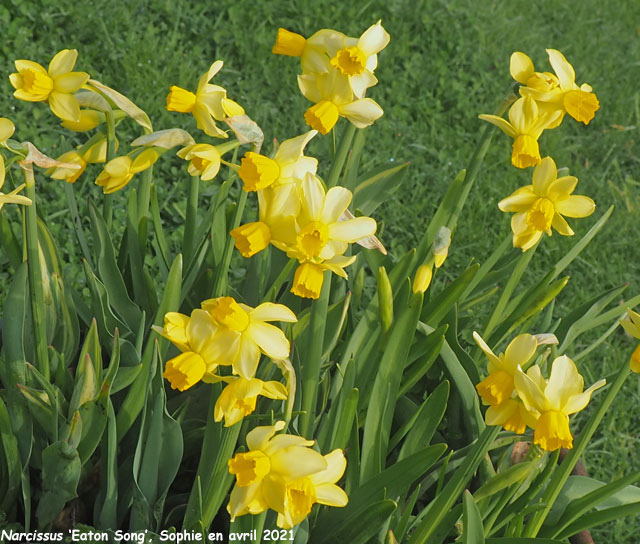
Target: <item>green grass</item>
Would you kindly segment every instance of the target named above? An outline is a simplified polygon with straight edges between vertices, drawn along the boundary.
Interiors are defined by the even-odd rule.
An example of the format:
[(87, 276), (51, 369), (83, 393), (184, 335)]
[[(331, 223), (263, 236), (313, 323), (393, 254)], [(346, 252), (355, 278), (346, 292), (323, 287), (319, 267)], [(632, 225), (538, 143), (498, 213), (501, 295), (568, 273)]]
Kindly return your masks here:
[[(596, 292), (628, 281), (627, 297), (640, 292), (640, 188), (638, 147), (640, 58), (640, 6), (631, 0), (607, 4), (594, 0), (579, 2), (505, 2), (385, 0), (360, 3), (333, 2), (161, 1), (74, 2), (70, 0), (5, 1), (0, 6), (2, 74), (0, 81), (0, 114), (16, 121), (18, 138), (33, 141), (45, 152), (55, 157), (84, 139), (61, 128), (46, 106), (15, 101), (8, 79), (14, 58), (32, 59), (46, 65), (60, 48), (78, 48), (78, 68), (129, 96), (149, 113), (156, 129), (178, 126), (195, 130), (193, 119), (163, 110), (166, 94), (171, 83), (193, 89), (213, 59), (224, 59), (225, 67), (216, 78), (263, 128), (268, 151), (274, 138), (284, 140), (306, 130), (302, 115), (308, 104), (297, 91), (298, 60), (269, 54), (279, 25), (306, 35), (326, 26), (356, 36), (381, 17), (393, 40), (380, 56), (379, 84), (368, 93), (385, 108), (385, 115), (367, 134), (365, 165), (373, 167), (392, 162), (411, 161), (403, 190), (377, 210), (376, 217), (383, 225), (383, 243), (397, 255), (416, 244), (452, 177), (468, 163), (483, 122), (477, 119), (478, 113), (490, 113), (513, 86), (508, 71), (510, 54), (517, 49), (530, 55), (538, 70), (549, 70), (545, 47), (560, 49), (575, 68), (578, 83), (590, 82), (602, 105), (588, 128), (567, 118), (562, 127), (541, 136), (541, 150), (580, 179), (577, 193), (592, 195), (598, 207), (593, 217), (570, 222), (579, 236), (613, 203), (617, 207), (605, 230), (569, 269), (571, 280), (555, 309), (559, 316)], [(441, 279), (455, 278), (472, 255), (481, 261), (509, 230), (509, 218), (498, 210), (496, 202), (530, 180), (531, 170), (519, 171), (510, 165), (511, 140), (498, 132), (457, 229)], [(588, 470), (605, 481), (640, 468), (637, 455), (640, 385), (633, 375), (586, 455)], [(584, 370), (593, 380), (610, 373), (627, 359), (634, 343), (620, 332), (588, 358)], [(556, 235), (543, 241), (525, 281), (534, 281), (571, 246), (572, 241)], [(67, 233), (61, 213), (65, 206), (60, 185), (40, 175), (41, 211)], [(594, 532), (597, 542), (634, 542), (637, 521), (626, 519)], [(62, 248), (68, 275), (79, 274), (75, 244), (69, 235)], [(182, 176), (180, 160), (164, 158), (160, 173), (168, 180)], [(101, 199), (88, 175), (76, 188), (81, 198)], [(321, 176), (327, 141), (313, 141), (308, 152), (321, 157)], [(0, 255), (0, 300), (11, 271)], [(182, 202), (182, 186), (165, 187), (161, 196)], [(114, 207), (124, 206), (124, 196), (117, 195)], [(5, 208), (14, 220), (18, 211)], [(167, 215), (175, 214), (167, 204)]]

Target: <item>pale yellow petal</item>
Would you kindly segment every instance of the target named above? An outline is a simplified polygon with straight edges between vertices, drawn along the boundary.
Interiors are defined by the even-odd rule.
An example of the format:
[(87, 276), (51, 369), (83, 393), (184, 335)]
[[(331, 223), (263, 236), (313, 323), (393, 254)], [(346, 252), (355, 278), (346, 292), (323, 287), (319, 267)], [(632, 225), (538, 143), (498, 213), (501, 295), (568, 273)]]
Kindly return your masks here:
[(517, 365), (524, 366), (535, 353), (537, 346), (537, 342), (534, 336), (527, 334), (522, 334), (513, 339), (508, 346), (505, 352), (504, 361), (504, 365), (515, 371)]
[(273, 321), (292, 322), (296, 322), (297, 320), (296, 316), (292, 310), (282, 304), (264, 303), (258, 306), (249, 312), (250, 319), (260, 321)]
[(320, 221), (326, 224), (337, 222), (352, 200), (352, 192), (343, 187), (332, 187), (326, 194), (322, 211), (319, 218)]
[(606, 379), (601, 379), (582, 393), (570, 397), (564, 407), (563, 412), (568, 415), (575, 413), (585, 408), (590, 400), (592, 393), (596, 390), (606, 385)]
[(290, 447), (279, 451), (270, 456), (272, 475), (280, 477), (290, 481), (305, 477), (315, 473), (326, 469), (327, 463), (323, 456), (318, 452), (307, 447)]
[(43, 66), (36, 62), (28, 60), (16, 60), (14, 64), (19, 73), (28, 70), (32, 70), (46, 75), (47, 71)]
[(271, 358), (276, 360), (288, 358), (290, 351), (290, 345), (282, 330), (272, 325), (267, 324), (263, 322), (258, 322), (252, 321), (249, 325), (244, 333), (256, 343), (260, 347), (261, 351)]
[[(514, 375), (514, 382), (517, 393), (527, 409), (532, 411), (535, 410), (542, 412), (548, 409), (548, 402), (544, 394), (539, 385), (530, 375), (525, 374), (519, 367)], [(535, 364), (529, 371), (529, 372), (534, 368), (539, 369)], [(535, 373), (533, 377), (535, 378)]]
[(261, 394), (266, 397), (277, 400), (284, 400), (288, 398), (288, 393), (285, 385), (279, 382), (275, 381), (266, 381), (268, 382), (263, 382), (262, 387)]
[(247, 433), (246, 442), (249, 450), (264, 450), (264, 449), (269, 441), (275, 434), (277, 432), (283, 429), (286, 425), (284, 421), (277, 421), (274, 425), (268, 426), (262, 426), (256, 427)]
[(511, 55), (510, 62), (510, 73), (514, 80), (526, 85), (528, 79), (530, 78), (534, 71), (534, 66), (530, 58), (525, 54), (521, 52), (515, 52)]
[(368, 28), (362, 35), (358, 41), (357, 47), (361, 50), (368, 56), (376, 54), (386, 47), (390, 40), (390, 36), (384, 29), (379, 20), (379, 22)]
[(13, 122), (7, 118), (2, 117), (0, 120), (0, 143), (3, 143), (13, 135), (15, 131), (15, 126)]
[(260, 351), (254, 340), (247, 334), (248, 330), (240, 336), (237, 358), (233, 364), (234, 373), (235, 371), (241, 376), (248, 379), (254, 377), (260, 360)]
[(478, 333), (475, 330), (473, 333), (473, 338), (476, 343), (485, 354), (489, 360), (491, 364), (495, 365), (498, 369), (502, 368), (502, 361), (497, 357), (486, 343)]
[(327, 468), (324, 470), (309, 476), (310, 480), (316, 485), (327, 484), (335, 484), (342, 476), (346, 468), (346, 458), (343, 451), (341, 449), (337, 449), (324, 456), (327, 463)]
[(485, 114), (481, 114), (477, 116), (482, 120), (489, 122), (501, 129), (504, 133), (513, 138), (517, 137), (517, 134), (513, 127), (509, 122), (502, 118), (494, 115)]
[(369, 98), (363, 98), (341, 106), (339, 108), (340, 115), (346, 118), (358, 128), (363, 128), (369, 126), (382, 116), (384, 112), (380, 106), (373, 100)]
[(551, 157), (545, 157), (535, 168), (533, 174), (533, 189), (536, 194), (542, 196), (546, 196), (548, 188), (555, 179), (556, 181), (557, 171), (555, 163)]
[(320, 181), (314, 174), (306, 174), (302, 184), (302, 195), (303, 193), (302, 206), (310, 221), (315, 221), (319, 220), (323, 209), (325, 196), (324, 189)]
[(556, 358), (553, 362), (549, 379), (544, 394), (553, 410), (562, 411), (564, 406), (572, 396), (579, 394), (583, 391), (584, 385), (584, 381), (582, 377), (579, 373), (574, 362), (568, 357), (564, 355)]
[(568, 62), (562, 53), (553, 49), (547, 49), (549, 60), (559, 80), (562, 90), (567, 90), (572, 89), (575, 85), (575, 73), (573, 67)]
[(330, 239), (352, 243), (374, 234), (376, 230), (376, 221), (369, 217), (359, 217), (352, 219), (335, 223), (329, 225), (329, 235)]
[(274, 157), (274, 159), (282, 169), (283, 164), (284, 165), (295, 162), (303, 156), (304, 149), (309, 142), (318, 132), (314, 130), (311, 130), (301, 135), (284, 141), (280, 146)]

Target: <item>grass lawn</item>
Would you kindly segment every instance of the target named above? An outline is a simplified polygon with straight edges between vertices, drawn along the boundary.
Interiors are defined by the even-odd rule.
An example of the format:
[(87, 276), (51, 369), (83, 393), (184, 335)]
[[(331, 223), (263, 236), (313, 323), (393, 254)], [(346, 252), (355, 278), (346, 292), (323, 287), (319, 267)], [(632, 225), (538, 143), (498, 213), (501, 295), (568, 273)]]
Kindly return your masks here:
[[(55, 157), (85, 139), (61, 128), (46, 106), (14, 100), (7, 75), (13, 71), (12, 59), (31, 59), (45, 65), (60, 48), (79, 49), (78, 69), (123, 92), (149, 113), (156, 129), (178, 126), (195, 131), (193, 119), (163, 109), (169, 84), (192, 88), (213, 60), (223, 59), (226, 65), (216, 79), (264, 130), (267, 152), (273, 139), (283, 140), (306, 131), (302, 113), (309, 105), (297, 90), (298, 61), (269, 53), (279, 26), (307, 35), (321, 28), (334, 28), (356, 37), (380, 18), (392, 39), (379, 58), (378, 85), (367, 93), (385, 109), (385, 115), (367, 133), (365, 162), (371, 166), (410, 161), (403, 189), (379, 209), (375, 218), (383, 224), (382, 242), (396, 255), (415, 245), (450, 181), (470, 159), (483, 123), (476, 115), (492, 112), (512, 87), (508, 57), (517, 49), (530, 55), (538, 71), (550, 70), (545, 48), (560, 49), (575, 68), (577, 83), (589, 82), (602, 104), (592, 123), (586, 127), (567, 117), (560, 129), (542, 134), (540, 150), (580, 179), (576, 193), (590, 195), (598, 205), (593, 217), (570, 222), (580, 237), (612, 203), (616, 209), (605, 229), (569, 269), (571, 280), (555, 308), (558, 317), (599, 291), (628, 282), (627, 298), (640, 292), (640, 188), (638, 130), (640, 123), (640, 5), (632, 0), (610, 3), (588, 0), (579, 3), (548, 0), (539, 2), (374, 0), (360, 3), (275, 1), (271, 2), (170, 0), (127, 1), (7, 0), (0, 5), (2, 76), (0, 80), (0, 114), (14, 120), (20, 140), (32, 140), (45, 152)], [(531, 183), (531, 170), (519, 171), (510, 165), (511, 139), (497, 131), (483, 168), (468, 201), (440, 280), (456, 277), (472, 256), (481, 262), (509, 231), (509, 218), (498, 210), (496, 203), (519, 186)], [(640, 418), (640, 382), (632, 375), (592, 443), (584, 460), (591, 475), (605, 481), (640, 468), (637, 452)], [(635, 344), (619, 331), (581, 363), (588, 384), (612, 372), (628, 357)], [(80, 273), (74, 239), (60, 212), (65, 208), (61, 183), (40, 177), (46, 197), (41, 211), (68, 236), (66, 273), (73, 277)], [(571, 246), (571, 240), (556, 235), (542, 241), (525, 281), (532, 281)], [(593, 533), (597, 542), (637, 542), (637, 519), (626, 518)], [(158, 175), (170, 181), (182, 167), (179, 159), (165, 159)], [(100, 199), (98, 189), (84, 176), (80, 196)], [(0, 301), (11, 270), (0, 255)], [(308, 153), (320, 157), (320, 175), (327, 144), (313, 141)], [(181, 183), (178, 189), (167, 187), (162, 194), (183, 203)], [(113, 205), (123, 207), (126, 198), (118, 193)], [(177, 213), (168, 203), (166, 213)], [(487, 313), (496, 301), (487, 302)]]

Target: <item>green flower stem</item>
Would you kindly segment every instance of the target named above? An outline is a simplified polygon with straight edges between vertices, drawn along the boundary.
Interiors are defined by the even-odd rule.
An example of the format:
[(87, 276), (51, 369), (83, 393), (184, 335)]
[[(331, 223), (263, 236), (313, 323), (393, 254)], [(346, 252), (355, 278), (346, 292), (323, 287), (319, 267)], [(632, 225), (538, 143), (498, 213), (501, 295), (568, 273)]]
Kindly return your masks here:
[(603, 401), (596, 411), (590, 418), (585, 427), (577, 438), (573, 447), (556, 470), (540, 498), (539, 502), (546, 506), (541, 510), (535, 513), (527, 525), (523, 537), (536, 537), (563, 487), (577, 462), (584, 452), (597, 427), (620, 390), (630, 372), (629, 362), (625, 362), (609, 388)]
[(80, 218), (74, 191), (73, 184), (69, 183), (65, 183), (65, 194), (74, 229), (80, 245), (82, 252), (84, 258), (92, 269), (94, 268), (88, 244), (82, 228), (82, 222)]
[(197, 218), (198, 207), (199, 185), (200, 180), (199, 176), (190, 176), (187, 178), (188, 188), (188, 193), (186, 205), (186, 215), (183, 238), (182, 251), (188, 269), (193, 255), (193, 248)]
[[(107, 130), (107, 144), (106, 163), (116, 157), (116, 143), (115, 118), (112, 111), (107, 111), (105, 114)], [(112, 217), (112, 194), (105, 194), (103, 198), (103, 217), (108, 229), (111, 227)]]
[(515, 289), (519, 284), (521, 278), (538, 246), (538, 243), (529, 250), (521, 254), (493, 312), (481, 337), (488, 341), (490, 335), (504, 318), (505, 308), (509, 301)]
[(325, 270), (323, 284), (320, 296), (312, 305), (307, 337), (307, 349), (304, 355), (304, 363), (302, 369), (302, 400), (299, 430), (301, 436), (312, 438), (312, 425), (315, 418), (315, 406), (316, 406), (323, 347), (331, 283), (331, 272)]
[(21, 164), (25, 185), (25, 195), (32, 200), (31, 206), (26, 206), (26, 234), (28, 275), (36, 353), (36, 367), (48, 381), (50, 374), (44, 310), (44, 297), (39, 251), (36, 202), (35, 179), (32, 164)]
[(149, 214), (150, 201), (151, 185), (153, 177), (153, 165), (141, 173), (140, 178), (138, 196), (138, 221)]
[(349, 152), (356, 128), (353, 124), (349, 123), (349, 125), (345, 130), (341, 139), (332, 163), (331, 169), (327, 181), (327, 189), (337, 185), (339, 177), (344, 165)]
[(296, 259), (290, 259), (288, 263), (283, 268), (278, 275), (271, 286), (267, 291), (265, 296), (262, 302), (274, 302), (277, 295), (290, 273), (296, 263)]
[[(228, 271), (234, 246), (234, 241), (230, 234), (228, 235), (221, 264), (214, 284), (213, 297), (221, 297), (226, 291), (227, 287)], [(238, 227), (242, 218), (248, 195), (246, 191), (242, 190), (237, 206), (230, 231)]]

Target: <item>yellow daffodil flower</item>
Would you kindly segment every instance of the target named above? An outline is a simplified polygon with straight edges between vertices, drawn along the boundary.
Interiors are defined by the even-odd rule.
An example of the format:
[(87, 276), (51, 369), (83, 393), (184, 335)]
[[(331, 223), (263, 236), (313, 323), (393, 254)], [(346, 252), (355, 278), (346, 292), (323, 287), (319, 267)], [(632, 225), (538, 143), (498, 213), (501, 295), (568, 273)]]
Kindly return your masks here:
[(345, 47), (347, 38), (343, 33), (329, 29), (320, 30), (307, 39), (301, 35), (287, 30), (279, 27), (276, 40), (272, 50), (274, 54), (301, 57), (301, 65), (303, 73), (322, 73), (331, 70), (330, 59), (334, 57), (340, 49)]
[[(621, 320), (620, 322), (626, 332), (636, 339), (640, 339), (640, 314), (628, 309), (627, 314), (629, 320)], [(630, 367), (633, 372), (640, 373), (640, 343), (632, 354), (630, 361)]]
[(220, 70), (223, 66), (223, 61), (216, 61), (211, 66), (208, 71), (201, 77), (195, 94), (177, 86), (171, 86), (167, 97), (166, 110), (184, 113), (192, 113), (199, 129), (203, 130), (207, 135), (220, 138), (227, 138), (228, 134), (216, 126), (215, 121), (223, 122), (226, 118), (238, 115), (244, 115), (245, 111), (240, 105), (228, 98), (225, 88), (208, 83)]
[(562, 448), (572, 448), (573, 440), (569, 424), (569, 415), (584, 409), (590, 400), (592, 392), (605, 385), (606, 381), (602, 379), (583, 392), (584, 382), (583, 378), (579, 373), (573, 361), (568, 357), (563, 355), (553, 361), (549, 380), (545, 381), (538, 366), (534, 365), (525, 373), (519, 368), (515, 375), (515, 386), (519, 396), (528, 410), (533, 413), (538, 412), (537, 420), (534, 425), (534, 443), (540, 446), (543, 450), (552, 451)]
[(514, 139), (511, 163), (518, 168), (525, 168), (539, 164), (541, 159), (539, 150), (538, 139), (543, 131), (553, 125), (561, 115), (561, 111), (541, 112), (537, 104), (532, 98), (527, 96), (519, 99), (511, 106), (508, 113), (509, 121), (494, 115), (482, 114), (478, 117), (495, 125), (506, 134)]
[(75, 183), (80, 176), (85, 170), (88, 164), (93, 163), (101, 163), (106, 161), (107, 145), (106, 138), (102, 138), (91, 146), (83, 153), (77, 150), (72, 150), (65, 153), (56, 159), (60, 163), (78, 164), (81, 167), (78, 169), (58, 166), (48, 169), (46, 173), (54, 179), (59, 179), (64, 180), (69, 183)]
[(547, 157), (534, 169), (532, 185), (519, 188), (511, 195), (501, 201), (498, 205), (502, 212), (516, 212), (511, 221), (511, 226), (514, 234), (513, 239), (513, 245), (525, 251), (533, 247), (544, 233), (552, 235), (552, 227), (562, 235), (569, 236), (575, 234), (563, 217), (588, 217), (595, 209), (595, 204), (591, 198), (585, 196), (572, 194), (579, 180), (573, 176), (565, 176), (558, 179), (556, 166), (552, 158)]
[(279, 147), (274, 157), (270, 158), (260, 154), (252, 152), (247, 152), (242, 160), (238, 174), (244, 184), (244, 191), (256, 191), (273, 185), (295, 183), (295, 180), (303, 179), (306, 173), (316, 174), (318, 162), (316, 158), (304, 156), (303, 151), (308, 142), (318, 133), (313, 130), (294, 138), (285, 140)]
[(513, 432), (517, 434), (523, 434), (526, 430), (527, 425), (534, 427), (538, 412), (530, 412), (519, 398), (508, 398), (499, 404), (489, 406), (485, 415), (485, 421), (487, 425), (502, 426), (505, 430)]
[(313, 74), (303, 74), (298, 76), (298, 84), (303, 95), (315, 104), (306, 111), (304, 118), (308, 125), (322, 134), (328, 134), (337, 122), (340, 116), (345, 117), (358, 128), (368, 127), (383, 115), (383, 110), (376, 102), (369, 98), (355, 98), (347, 76), (343, 75), (335, 69), (325, 73)]
[(480, 382), (476, 388), (484, 404), (495, 406), (499, 405), (511, 397), (514, 391), (514, 376), (519, 366), (524, 366), (534, 355), (538, 344), (536, 338), (529, 334), (523, 334), (516, 337), (509, 344), (504, 352), (496, 356), (475, 330), (473, 336), (474, 340), (489, 360), (488, 367), (489, 376)]
[(282, 330), (266, 322), (273, 321), (296, 322), (297, 318), (289, 308), (280, 304), (264, 303), (254, 308), (238, 303), (231, 297), (221, 297), (204, 301), (201, 305), (203, 310), (207, 311), (220, 330), (213, 342), (216, 350), (216, 360), (223, 364), (231, 364), (235, 373), (246, 379), (254, 378), (261, 353), (274, 360), (286, 359), (290, 352), (290, 344)]
[(314, 503), (345, 507), (348, 501), (346, 494), (335, 484), (342, 476), (346, 467), (346, 462), (341, 449), (324, 456), (310, 448), (314, 443), (298, 436), (287, 434), (274, 435), (286, 426), (282, 420), (272, 426), (258, 427), (249, 432), (246, 439), (249, 452), (236, 454), (229, 462), (229, 472), (237, 477), (227, 508), (232, 520), (247, 513), (258, 514), (270, 508), (279, 514), (277, 523), (280, 528), (290, 528), (300, 522), (309, 514)]
[(526, 86), (520, 88), (520, 95), (529, 96), (538, 102), (539, 106), (550, 111), (556, 110), (562, 112), (552, 128), (560, 124), (565, 112), (575, 119), (587, 125), (593, 118), (599, 107), (599, 101), (588, 84), (583, 84), (579, 87), (575, 82), (575, 73), (573, 68), (560, 51), (552, 49), (547, 49), (549, 60), (556, 74), (535, 72), (533, 63), (528, 56), (520, 52), (515, 52), (511, 58), (510, 69), (512, 78)]
[(103, 187), (103, 193), (109, 194), (119, 190), (126, 186), (131, 180), (135, 174), (145, 170), (152, 166), (158, 158), (158, 152), (153, 149), (149, 148), (139, 153), (133, 159), (128, 155), (117, 157), (106, 163), (103, 170), (95, 181), (96, 185)]
[(218, 149), (213, 145), (201, 143), (202, 144), (193, 144), (185, 147), (178, 151), (177, 155), (183, 159), (189, 161), (188, 172), (191, 176), (199, 176), (203, 181), (207, 181), (213, 179), (219, 171), (221, 162), (221, 155)]
[(380, 20), (366, 30), (354, 45), (349, 44), (350, 40), (346, 40), (348, 45), (338, 51), (331, 59), (331, 65), (340, 71), (344, 76), (348, 77), (349, 83), (355, 96), (363, 99), (367, 88), (377, 84), (377, 80), (373, 73), (377, 65), (377, 54), (388, 45), (390, 38), (389, 34), (383, 29)]
[(19, 60), (15, 61), (17, 72), (10, 75), (10, 82), (15, 89), (14, 96), (19, 99), (32, 102), (47, 101), (53, 113), (61, 119), (73, 122), (80, 122), (80, 105), (72, 93), (80, 89), (88, 80), (90, 76), (84, 72), (72, 72), (78, 54), (76, 50), (65, 49), (57, 53), (50, 62), (48, 70), (38, 63), (27, 60)]
[[(265, 382), (256, 378), (246, 379), (241, 377), (221, 376), (216, 376), (215, 381), (219, 380), (228, 383), (217, 400), (214, 409), (214, 420), (217, 422), (225, 420), (224, 427), (230, 427), (255, 411), (258, 394), (276, 400), (286, 400), (288, 395), (286, 388), (282, 383), (275, 381), (269, 381)], [(214, 381), (209, 378), (204, 381)]]

